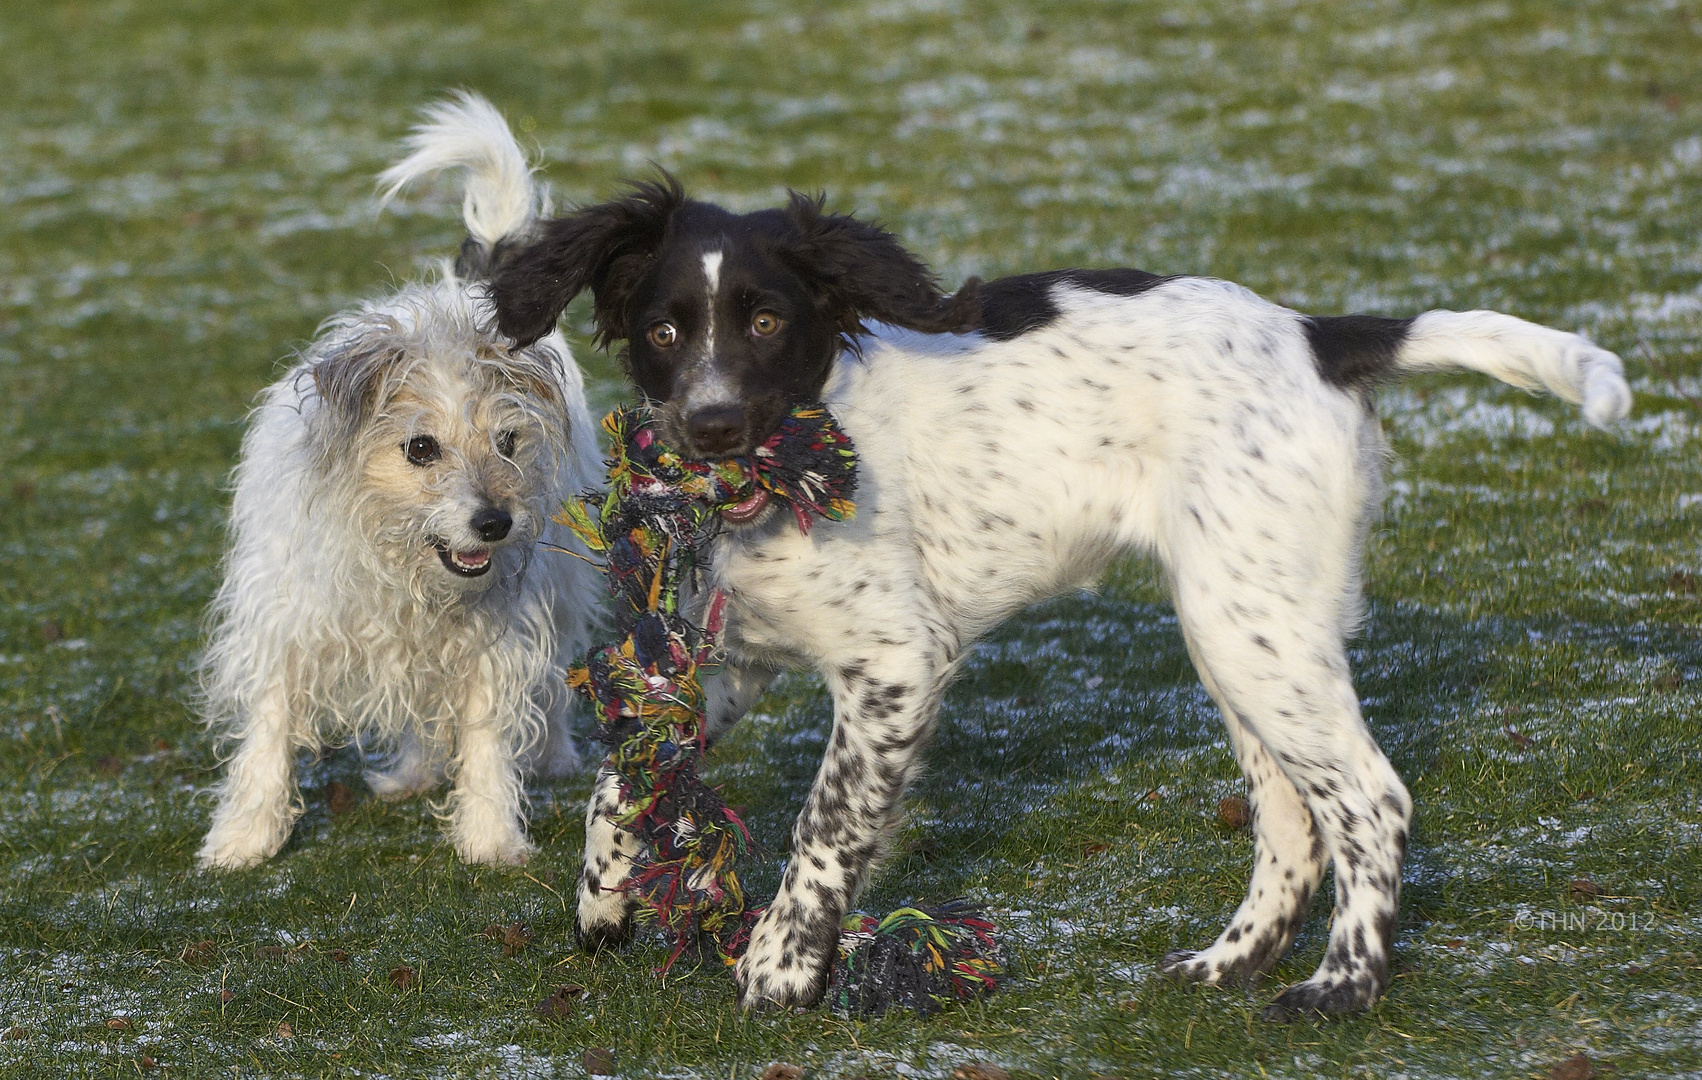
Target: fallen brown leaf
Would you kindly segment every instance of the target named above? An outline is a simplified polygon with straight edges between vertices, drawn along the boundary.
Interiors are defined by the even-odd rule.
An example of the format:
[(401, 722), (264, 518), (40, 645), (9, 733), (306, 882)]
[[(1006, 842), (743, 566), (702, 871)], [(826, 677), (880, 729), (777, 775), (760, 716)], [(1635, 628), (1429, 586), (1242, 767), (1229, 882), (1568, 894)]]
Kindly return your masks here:
[(339, 948), (333, 948), (326, 954), (329, 959), (338, 964), (345, 965), (349, 963), (351, 958), (350, 954), (346, 950)]
[(387, 977), (390, 985), (399, 990), (406, 991), (416, 986), (418, 982), (418, 974), (412, 967), (405, 965), (399, 965), (390, 970)]
[(1218, 806), (1218, 815), (1221, 822), (1230, 828), (1238, 830), (1250, 826), (1252, 818), (1251, 810), (1247, 799), (1238, 795), (1232, 795), (1221, 800)]
[(106, 1026), (110, 1029), (116, 1031), (125, 1031), (130, 1030), (133, 1026), (132, 1020), (129, 1017), (120, 1015), (112, 1017), (106, 1021)]
[(931, 862), (943, 853), (943, 849), (937, 841), (927, 837), (916, 837), (905, 842), (903, 849), (906, 855), (914, 856), (925, 862)]
[(1105, 853), (1110, 850), (1110, 845), (1103, 842), (1094, 842), (1083, 845), (1082, 852), (1084, 857), (1090, 857)]
[(802, 1068), (793, 1064), (781, 1062), (773, 1062), (766, 1067), (760, 1075), (760, 1080), (800, 1080), (803, 1074)]
[(179, 959), (188, 966), (196, 968), (210, 967), (218, 962), (220, 951), (216, 943), (210, 940), (202, 940), (186, 944), (181, 951)]
[(293, 1027), (287, 1020), (279, 1023), (276, 1030), (277, 1037), (285, 1039), (293, 1039), (294, 1036)]
[(1576, 878), (1570, 883), (1568, 891), (1570, 896), (1573, 900), (1584, 901), (1594, 900), (1600, 895), (1600, 891), (1594, 883), (1586, 878)]
[(159, 1067), (158, 1063), (151, 1055), (143, 1054), (136, 1061), (138, 1068), (151, 1070)]
[(123, 760), (116, 756), (108, 754), (99, 756), (93, 763), (94, 770), (103, 774), (114, 776), (121, 774), (125, 768)]
[(606, 1048), (599, 1047), (586, 1050), (582, 1058), (582, 1065), (586, 1073), (591, 1076), (613, 1076), (615, 1071), (615, 1056), (613, 1050)]
[(494, 924), (487, 925), (482, 932), (483, 936), (490, 940), (501, 944), (503, 957), (511, 957), (525, 948), (532, 939), (532, 932), (523, 924), (516, 921), (505, 926)]
[(63, 629), (57, 621), (49, 620), (40, 624), (38, 628), (39, 633), (44, 641), (51, 642), (60, 640), (63, 636)]
[(575, 1010), (574, 1003), (584, 995), (584, 988), (577, 984), (565, 984), (558, 987), (536, 1005), (534, 1011), (539, 1018), (550, 1021), (563, 1020), (572, 1015)]
[(9, 1028), (0, 1033), (0, 1041), (19, 1041), (28, 1038), (30, 1032), (25, 1026), (18, 1025)]
[(953, 1072), (954, 1080), (1011, 1080), (1009, 1072), (1003, 1068), (989, 1063), (972, 1063), (960, 1066)]
[(1549, 1071), (1549, 1080), (1591, 1080), (1596, 1074), (1591, 1059), (1585, 1054), (1580, 1052), (1553, 1066)]
[(348, 786), (339, 781), (333, 780), (326, 786), (326, 800), (329, 812), (333, 818), (345, 816), (356, 807), (356, 796)]

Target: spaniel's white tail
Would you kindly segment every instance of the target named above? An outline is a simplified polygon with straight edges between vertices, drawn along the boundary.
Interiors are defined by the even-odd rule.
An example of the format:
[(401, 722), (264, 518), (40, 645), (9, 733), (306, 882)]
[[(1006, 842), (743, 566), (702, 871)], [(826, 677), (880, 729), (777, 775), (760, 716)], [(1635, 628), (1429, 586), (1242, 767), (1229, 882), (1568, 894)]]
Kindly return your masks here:
[(1436, 310), (1416, 316), (1394, 354), (1395, 368), (1410, 371), (1455, 367), (1467, 368), (1527, 389), (1544, 389), (1580, 406), (1587, 422), (1601, 429), (1627, 416), (1633, 402), (1621, 358), (1580, 336), (1491, 311), (1456, 312)]

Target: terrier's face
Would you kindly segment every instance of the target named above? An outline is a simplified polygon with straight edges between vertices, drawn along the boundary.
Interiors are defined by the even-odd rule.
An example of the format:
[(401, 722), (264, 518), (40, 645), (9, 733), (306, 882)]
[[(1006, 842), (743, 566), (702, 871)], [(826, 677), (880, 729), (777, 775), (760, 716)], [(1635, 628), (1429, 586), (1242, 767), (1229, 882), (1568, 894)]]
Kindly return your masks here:
[(321, 364), (344, 366), (314, 372), (331, 423), (319, 451), (327, 468), (342, 471), (363, 533), (382, 557), (404, 573), (417, 593), (442, 596), (479, 592), (521, 572), (547, 520), (559, 456), (566, 446), (565, 418), (553, 366), (562, 362), (548, 346), (513, 350), (477, 334), (388, 333), (382, 324), (377, 335), (360, 335)]

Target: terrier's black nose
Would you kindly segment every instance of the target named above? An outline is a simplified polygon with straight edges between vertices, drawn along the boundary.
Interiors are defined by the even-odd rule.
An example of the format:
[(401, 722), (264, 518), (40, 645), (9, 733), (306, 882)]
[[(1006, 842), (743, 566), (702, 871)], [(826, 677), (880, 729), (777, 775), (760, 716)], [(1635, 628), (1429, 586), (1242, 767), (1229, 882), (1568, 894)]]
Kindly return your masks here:
[(717, 405), (698, 410), (689, 416), (686, 421), (687, 433), (694, 447), (698, 452), (707, 454), (724, 453), (741, 446), (745, 437), (745, 425), (742, 409), (735, 405)]
[(512, 526), (512, 517), (507, 511), (489, 506), (476, 514), (471, 519), (470, 524), (475, 533), (483, 540), (492, 542), (501, 540), (507, 536)]

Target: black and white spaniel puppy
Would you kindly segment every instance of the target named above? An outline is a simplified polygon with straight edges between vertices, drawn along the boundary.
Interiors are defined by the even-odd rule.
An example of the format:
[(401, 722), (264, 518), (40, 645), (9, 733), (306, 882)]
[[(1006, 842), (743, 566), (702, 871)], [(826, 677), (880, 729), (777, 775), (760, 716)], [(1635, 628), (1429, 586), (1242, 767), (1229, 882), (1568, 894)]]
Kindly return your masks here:
[[(600, 342), (625, 342), (625, 367), (676, 443), (708, 457), (748, 452), (794, 403), (824, 401), (856, 443), (861, 465), (856, 518), (801, 534), (789, 514), (758, 504), (735, 508), (711, 552), (712, 580), (729, 594), (728, 658), (709, 717), (715, 731), (735, 722), (782, 666), (818, 669), (834, 696), (835, 720), (829, 748), (796, 827), (782, 885), (736, 971), (743, 1007), (806, 1006), (820, 999), (840, 925), (891, 833), (955, 665), (978, 638), (1025, 605), (1095, 579), (1120, 554), (1149, 552), (1161, 560), (1200, 680), (1220, 706), (1254, 806), (1255, 860), (1248, 895), (1213, 945), (1164, 958), (1166, 972), (1203, 983), (1250, 983), (1288, 950), (1329, 865), (1335, 866), (1335, 914), (1321, 967), (1278, 997), (1267, 1016), (1363, 1010), (1385, 990), (1412, 800), (1363, 721), (1343, 642), (1361, 616), (1360, 550), (1379, 497), (1383, 441), (1370, 405), (1375, 385), (1413, 370), (1459, 366), (1568, 399), (1599, 427), (1625, 416), (1632, 401), (1619, 358), (1580, 337), (1496, 313), (1431, 311), (1410, 319), (1305, 316), (1224, 281), (1119, 270), (1062, 270), (967, 284), (950, 298), (891, 234), (795, 194), (786, 207), (741, 215), (690, 199), (666, 177), (550, 222), (492, 281), (501, 330), (524, 344), (550, 331), (565, 304), (589, 287)], [(625, 937), (629, 904), (620, 891), (634, 843), (611, 824), (617, 788), (606, 772), (590, 807), (577, 926), (592, 946)]]

